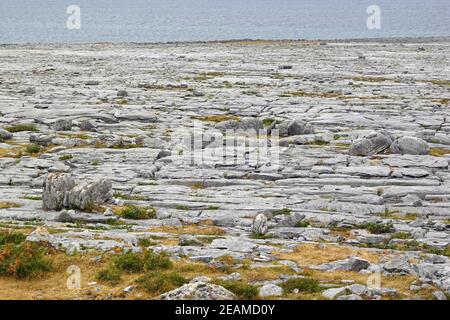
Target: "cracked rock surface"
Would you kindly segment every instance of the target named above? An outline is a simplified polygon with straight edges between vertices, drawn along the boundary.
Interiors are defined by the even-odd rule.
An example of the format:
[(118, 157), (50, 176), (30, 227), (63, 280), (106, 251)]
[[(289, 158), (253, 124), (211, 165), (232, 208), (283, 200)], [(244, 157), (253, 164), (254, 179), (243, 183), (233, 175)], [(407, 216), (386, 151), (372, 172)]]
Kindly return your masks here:
[[(44, 238), (68, 252), (129, 250), (140, 251), (139, 239), (156, 239), (151, 249), (205, 264), (219, 266), (223, 257), (249, 261), (253, 268), (267, 268), (285, 261), (296, 274), (307, 268), (328, 274), (338, 270), (349, 272), (348, 281), (378, 271), (384, 275), (407, 276), (414, 290), (384, 288), (363, 290), (344, 283), (340, 289), (330, 288), (322, 297), (346, 299), (377, 299), (396, 294), (405, 298), (416, 298), (425, 283), (436, 291), (435, 298), (450, 293), (450, 171), (450, 42), (415, 43), (411, 42), (330, 42), (326, 43), (289, 41), (278, 43), (193, 43), (146, 45), (125, 44), (0, 46), (0, 205), (1, 226), (38, 224), (42, 228), (59, 229), (53, 234), (40, 231), (29, 238), (40, 242)], [(259, 130), (263, 128), (279, 131), (279, 162), (263, 155), (258, 163), (244, 160), (253, 151), (238, 144), (232, 148), (236, 157), (222, 159), (217, 134), (228, 129)], [(283, 279), (281, 273), (278, 279), (254, 280), (266, 296), (280, 296)], [(215, 129), (202, 144), (187, 148), (198, 127), (193, 124), (199, 122), (203, 131)], [(164, 297), (184, 297), (197, 287), (208, 288), (209, 284), (194, 282)], [(323, 258), (308, 260), (298, 248), (302, 246), (316, 246)], [(203, 150), (204, 162), (193, 162), (193, 150)], [(345, 254), (327, 254), (329, 248), (340, 248)], [(239, 134), (222, 139), (244, 139)], [(146, 208), (128, 213), (124, 208)], [(218, 296), (229, 296), (227, 291), (218, 291)], [(254, 138), (254, 146), (266, 139)]]

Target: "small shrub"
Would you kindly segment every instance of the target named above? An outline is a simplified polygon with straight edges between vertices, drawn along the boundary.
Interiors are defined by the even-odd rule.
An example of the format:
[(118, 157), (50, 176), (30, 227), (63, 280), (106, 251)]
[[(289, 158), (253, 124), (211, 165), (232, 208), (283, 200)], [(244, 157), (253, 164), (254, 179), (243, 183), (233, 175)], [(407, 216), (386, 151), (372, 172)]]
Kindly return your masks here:
[(73, 155), (69, 154), (65, 154), (67, 155), (63, 155), (59, 157), (59, 160), (63, 161), (65, 160), (69, 160), (73, 158)]
[(296, 227), (305, 228), (309, 226), (310, 226), (310, 222), (308, 220), (305, 220), (297, 222)]
[(397, 232), (392, 235), (392, 238), (397, 239), (411, 239), (412, 237), (411, 233), (407, 232)]
[(394, 231), (394, 230), (392, 222), (386, 223), (376, 223), (370, 222), (362, 225), (362, 228), (367, 229), (370, 233), (377, 234), (381, 234), (390, 233)]
[(16, 232), (4, 232), (0, 233), (0, 245), (4, 245), (9, 243), (18, 244), (23, 243), (21, 242), (25, 241), (26, 237), (24, 234)]
[(126, 205), (126, 206), (119, 210), (119, 215), (124, 218), (129, 219), (139, 220), (142, 219), (151, 219), (156, 217), (156, 210), (153, 208), (140, 206), (132, 205)]
[(120, 282), (121, 278), (121, 271), (115, 268), (108, 268), (99, 271), (96, 276), (97, 280), (108, 283), (112, 285), (116, 285)]
[(43, 258), (47, 248), (42, 247), (30, 242), (24, 242), (20, 244), (9, 243), (0, 247), (0, 276), (12, 276), (18, 279), (27, 279), (35, 276), (43, 272), (47, 272), (51, 271), (51, 264)]
[(6, 128), (6, 130), (12, 133), (20, 132), (25, 131), (37, 131), (37, 129), (35, 125), (33, 124), (16, 124)]
[(31, 154), (37, 154), (41, 152), (41, 147), (38, 145), (34, 145), (35, 144), (31, 145), (28, 145), (26, 148), (26, 153)]
[(126, 194), (118, 192), (115, 192), (113, 196), (116, 198), (127, 200), (146, 200), (147, 198), (148, 197), (138, 195), (134, 195)]
[(216, 281), (216, 284), (222, 286), (236, 295), (239, 299), (243, 299), (248, 300), (257, 298), (258, 294), (258, 287), (243, 282), (237, 281), (224, 281), (218, 280), (220, 281)]
[(115, 257), (113, 262), (115, 267), (119, 270), (124, 271), (130, 273), (136, 273), (140, 272), (144, 270), (144, 263), (142, 257), (142, 255), (138, 253), (128, 252), (123, 254), (122, 254)]
[(138, 242), (139, 246), (143, 247), (147, 247), (152, 246), (157, 244), (158, 243), (147, 238), (141, 238), (137, 240), (139, 241)]
[(174, 272), (169, 273), (157, 272), (150, 272), (139, 278), (137, 281), (140, 286), (148, 292), (154, 294), (160, 294), (174, 289), (183, 285), (189, 281), (182, 276)]
[(286, 294), (291, 293), (294, 289), (298, 289), (300, 292), (304, 292), (313, 293), (321, 291), (321, 288), (318, 281), (314, 279), (310, 278), (291, 278), (282, 284), (281, 286)]
[(144, 255), (144, 267), (146, 271), (159, 270), (168, 269), (172, 267), (172, 263), (169, 257), (164, 253), (159, 254), (152, 251), (147, 251)]
[(149, 250), (143, 253), (139, 253), (129, 252), (121, 254), (117, 256), (113, 259), (113, 263), (114, 267), (121, 271), (124, 271), (128, 273), (138, 273), (144, 271), (152, 271), (163, 270), (168, 269), (172, 267), (172, 263), (169, 257), (164, 253), (159, 254)]

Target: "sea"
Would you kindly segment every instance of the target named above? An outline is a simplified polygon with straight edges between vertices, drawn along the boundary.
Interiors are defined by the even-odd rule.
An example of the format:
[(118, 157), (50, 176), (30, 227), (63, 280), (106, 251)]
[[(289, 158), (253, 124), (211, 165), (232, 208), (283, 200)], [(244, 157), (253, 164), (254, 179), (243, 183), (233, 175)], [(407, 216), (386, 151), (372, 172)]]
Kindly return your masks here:
[(141, 43), (251, 39), (344, 39), (410, 37), (441, 37), (450, 36), (450, 0), (252, 0), (0, 0), (0, 44), (50, 43), (136, 42)]

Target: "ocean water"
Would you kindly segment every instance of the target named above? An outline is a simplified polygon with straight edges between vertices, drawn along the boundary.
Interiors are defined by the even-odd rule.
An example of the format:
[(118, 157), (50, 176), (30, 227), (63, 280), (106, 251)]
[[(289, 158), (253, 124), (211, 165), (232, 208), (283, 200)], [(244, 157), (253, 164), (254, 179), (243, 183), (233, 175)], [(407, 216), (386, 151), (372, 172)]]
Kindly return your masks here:
[[(64, 43), (109, 41), (114, 42), (158, 42), (242, 39), (332, 39), (401, 37), (450, 36), (450, 0), (256, 0), (0, 0), (0, 43)], [(374, 4), (379, 5), (381, 12), (381, 28), (372, 30), (367, 28), (367, 7)], [(66, 11), (69, 5), (78, 5), (81, 10), (81, 28), (71, 30), (65, 25), (69, 15)]]

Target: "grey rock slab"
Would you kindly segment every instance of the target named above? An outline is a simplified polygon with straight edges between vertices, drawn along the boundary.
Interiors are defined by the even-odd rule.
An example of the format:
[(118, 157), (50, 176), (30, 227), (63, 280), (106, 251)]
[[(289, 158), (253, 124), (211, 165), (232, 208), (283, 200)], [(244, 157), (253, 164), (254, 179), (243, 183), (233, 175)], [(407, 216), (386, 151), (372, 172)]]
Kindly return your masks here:
[(247, 253), (251, 253), (257, 246), (257, 244), (253, 243), (244, 239), (234, 238), (228, 238), (224, 239), (214, 239), (209, 246), (211, 248), (216, 249), (220, 249), (239, 252)]

